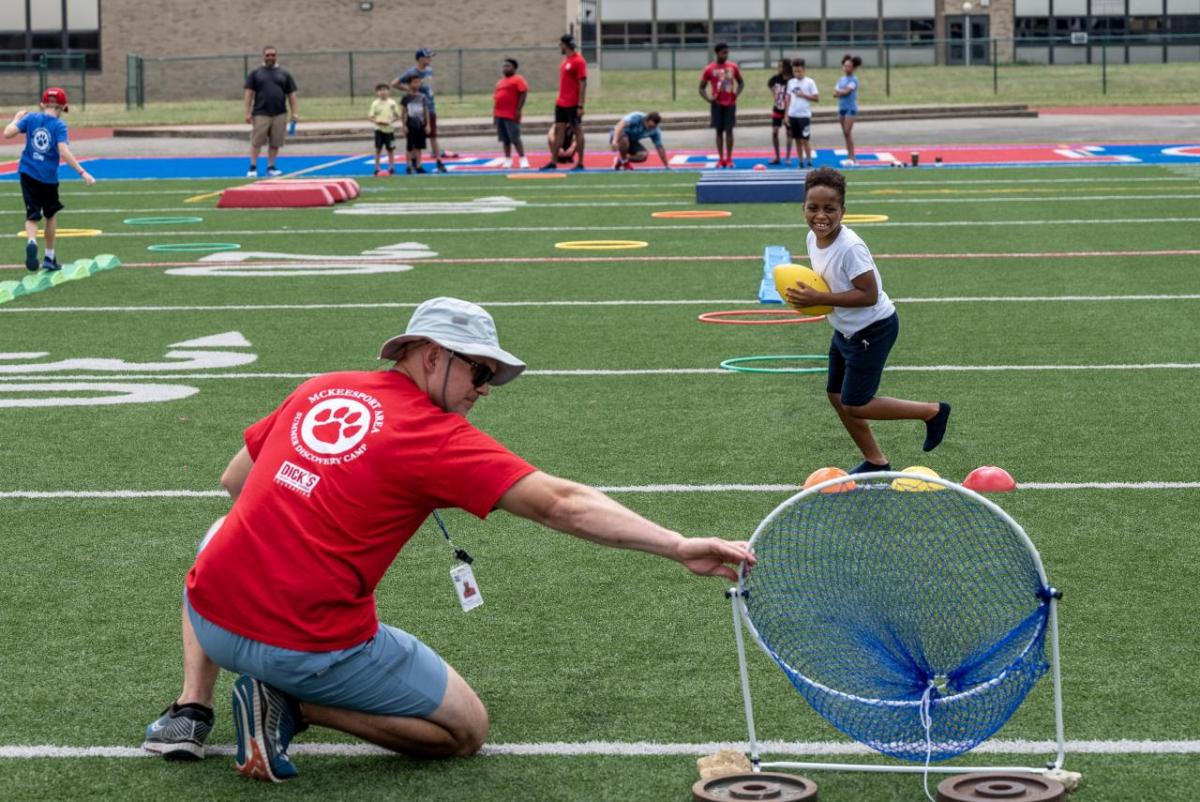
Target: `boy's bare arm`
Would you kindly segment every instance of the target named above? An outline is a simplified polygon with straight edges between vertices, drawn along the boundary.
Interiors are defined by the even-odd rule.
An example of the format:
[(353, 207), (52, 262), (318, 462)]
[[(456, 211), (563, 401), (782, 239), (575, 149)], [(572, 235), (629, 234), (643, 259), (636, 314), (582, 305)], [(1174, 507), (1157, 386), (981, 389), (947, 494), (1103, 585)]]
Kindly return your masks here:
[(17, 123), (27, 114), (26, 110), (22, 109), (15, 114), (11, 123), (6, 126), (4, 130), (4, 135), (5, 139), (14, 137), (20, 133)]
[(58, 151), (61, 159), (64, 161), (77, 172), (86, 184), (95, 184), (95, 179), (87, 170), (80, 165), (65, 142), (60, 142), (58, 145)]

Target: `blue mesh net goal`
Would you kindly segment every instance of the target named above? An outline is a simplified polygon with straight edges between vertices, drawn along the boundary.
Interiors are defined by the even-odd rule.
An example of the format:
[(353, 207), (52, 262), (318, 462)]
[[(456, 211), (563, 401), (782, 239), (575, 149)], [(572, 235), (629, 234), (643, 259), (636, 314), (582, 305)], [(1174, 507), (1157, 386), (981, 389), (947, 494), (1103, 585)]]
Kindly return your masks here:
[(966, 752), (994, 734), (1013, 713), (1048, 666), (1044, 651), (1051, 597), (1037, 555), (1018, 525), (972, 492), (949, 486), (930, 492), (904, 492), (891, 488), (891, 476), (877, 475), (844, 492), (807, 492), (785, 503), (760, 527), (751, 544), (759, 562), (741, 582), (751, 632), (813, 708), (837, 729), (882, 753), (913, 761), (944, 760)]

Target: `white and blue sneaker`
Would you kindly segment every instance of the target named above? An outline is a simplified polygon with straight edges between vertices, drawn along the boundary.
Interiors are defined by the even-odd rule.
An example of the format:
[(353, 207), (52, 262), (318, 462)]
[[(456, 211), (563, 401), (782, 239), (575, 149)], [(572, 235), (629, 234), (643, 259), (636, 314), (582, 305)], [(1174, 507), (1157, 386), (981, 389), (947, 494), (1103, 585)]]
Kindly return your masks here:
[(38, 255), (38, 247), (36, 241), (29, 241), (26, 246), (25, 255), (25, 265), (27, 269), (32, 272), (36, 272), (39, 268)]
[(236, 733), (236, 770), (249, 778), (274, 782), (282, 782), (299, 774), (286, 752), (292, 738), (306, 728), (296, 699), (244, 673), (235, 683), (232, 696), (233, 715)]
[(56, 257), (50, 257), (45, 257), (41, 266), (41, 269), (49, 272), (53, 272), (61, 270), (61, 264), (57, 261)]
[(212, 729), (214, 720), (213, 711), (209, 708), (192, 705), (180, 706), (172, 703), (159, 718), (146, 727), (142, 748), (170, 760), (199, 760), (205, 756), (205, 743)]

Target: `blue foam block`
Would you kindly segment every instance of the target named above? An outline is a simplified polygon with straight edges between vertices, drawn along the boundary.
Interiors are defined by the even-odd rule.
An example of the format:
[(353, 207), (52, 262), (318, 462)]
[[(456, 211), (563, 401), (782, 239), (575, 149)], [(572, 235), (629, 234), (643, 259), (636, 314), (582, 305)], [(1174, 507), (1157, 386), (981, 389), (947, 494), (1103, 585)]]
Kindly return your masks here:
[(731, 171), (704, 171), (696, 187), (696, 203), (758, 203), (789, 202), (802, 203), (804, 199), (804, 183), (807, 171), (801, 170), (746, 171), (735, 170)]
[(782, 304), (783, 300), (776, 290), (773, 277), (773, 271), (776, 266), (791, 263), (791, 254), (785, 246), (766, 246), (764, 250), (763, 277), (760, 286), (758, 297), (760, 303)]

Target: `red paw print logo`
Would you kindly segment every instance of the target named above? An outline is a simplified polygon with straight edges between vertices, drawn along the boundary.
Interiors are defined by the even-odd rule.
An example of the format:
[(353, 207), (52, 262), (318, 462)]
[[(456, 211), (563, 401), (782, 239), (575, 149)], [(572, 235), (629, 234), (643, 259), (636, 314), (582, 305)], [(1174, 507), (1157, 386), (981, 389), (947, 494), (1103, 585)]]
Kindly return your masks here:
[(358, 445), (368, 432), (371, 412), (363, 403), (352, 399), (327, 399), (317, 404), (304, 415), (300, 428), (300, 437), (306, 447), (321, 455), (334, 455), (343, 453)]
[(312, 429), (313, 436), (324, 443), (331, 444), (338, 443), (341, 439), (353, 437), (363, 425), (364, 414), (360, 411), (352, 411), (347, 405), (334, 409), (325, 409), (313, 417), (317, 424)]

